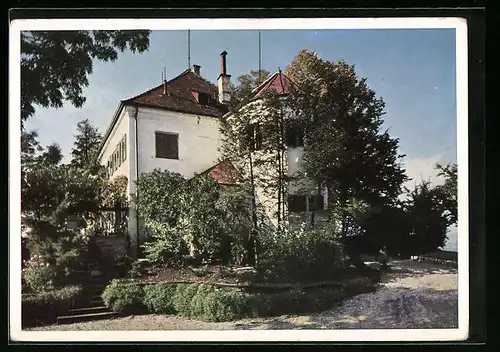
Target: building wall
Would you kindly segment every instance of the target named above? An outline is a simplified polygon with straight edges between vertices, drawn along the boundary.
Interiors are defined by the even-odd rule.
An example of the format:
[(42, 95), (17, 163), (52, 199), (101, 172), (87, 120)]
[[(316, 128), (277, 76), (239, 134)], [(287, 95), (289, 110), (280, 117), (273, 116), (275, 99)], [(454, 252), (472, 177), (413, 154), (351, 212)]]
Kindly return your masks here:
[[(217, 161), (220, 155), (218, 150), (220, 142), (219, 122), (217, 118), (180, 113), (164, 110), (140, 107), (138, 117), (139, 173), (150, 172), (157, 168), (179, 173), (188, 178), (192, 177), (195, 173), (200, 173), (213, 166)], [(179, 146), (179, 160), (155, 158), (155, 131), (177, 133)]]
[(127, 176), (130, 180), (130, 168), (131, 156), (132, 155), (130, 148), (130, 119), (128, 110), (124, 108), (121, 112), (114, 128), (111, 132), (101, 152), (99, 159), (100, 164), (106, 166), (108, 161), (124, 136), (126, 134), (127, 146), (127, 155), (125, 160), (110, 177), (111, 179), (119, 175)]

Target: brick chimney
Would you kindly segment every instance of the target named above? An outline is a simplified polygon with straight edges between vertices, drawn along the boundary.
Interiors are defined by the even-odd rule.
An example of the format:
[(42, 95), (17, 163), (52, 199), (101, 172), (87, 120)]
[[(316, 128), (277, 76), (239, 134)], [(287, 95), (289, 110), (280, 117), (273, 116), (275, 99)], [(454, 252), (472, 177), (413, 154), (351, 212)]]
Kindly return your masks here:
[(230, 99), (229, 87), (230, 83), (230, 78), (231, 76), (227, 74), (226, 59), (227, 52), (225, 50), (220, 54), (221, 58), (221, 73), (218, 78), (218, 91), (219, 95), (218, 99), (220, 103), (225, 104), (229, 103)]
[(191, 71), (195, 74), (199, 76), (200, 74), (200, 70), (201, 66), (197, 65), (193, 64), (195, 65), (192, 65)]

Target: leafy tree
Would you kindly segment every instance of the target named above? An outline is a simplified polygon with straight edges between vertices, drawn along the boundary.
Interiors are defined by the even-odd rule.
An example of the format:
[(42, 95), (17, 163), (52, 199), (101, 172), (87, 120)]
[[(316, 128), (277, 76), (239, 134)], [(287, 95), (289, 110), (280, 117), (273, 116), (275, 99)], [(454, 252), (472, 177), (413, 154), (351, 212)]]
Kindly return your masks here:
[(440, 187), (432, 187), (429, 181), (424, 181), (415, 187), (409, 194), (407, 202), (408, 212), (411, 228), (410, 237), (410, 241), (412, 245), (412, 251), (416, 254), (433, 251), (445, 245), (447, 229), (451, 222), (446, 215), (447, 207), (444, 201), (446, 196)]
[(74, 146), (71, 152), (73, 158), (71, 164), (79, 168), (87, 168), (95, 166), (99, 146), (102, 140), (102, 136), (97, 128), (93, 126), (89, 120), (86, 119), (81, 121), (77, 125), (77, 133), (75, 136)]
[(444, 197), (443, 201), (447, 211), (447, 217), (450, 225), (456, 224), (458, 217), (458, 195), (457, 168), (457, 164), (451, 164), (445, 165), (437, 164), (435, 169), (439, 169), (438, 176), (446, 178), (444, 184), (436, 187), (442, 192)]
[[(329, 203), (344, 210), (350, 199), (356, 199), (365, 203), (369, 206), (382, 206), (394, 203), (401, 191), (401, 187), (407, 178), (399, 160), (404, 156), (398, 154), (398, 140), (390, 136), (387, 130), (382, 131), (384, 103), (366, 83), (366, 78), (360, 78), (355, 74), (354, 66), (346, 64), (343, 60), (336, 63), (321, 59), (316, 53), (303, 49), (286, 70), (286, 75), (300, 86), (290, 97), (290, 106), (305, 131), (304, 162), (304, 171), (318, 186), (322, 185), (328, 187)], [(357, 234), (347, 232), (348, 213), (344, 212), (342, 219), (344, 236)]]
[(230, 92), (231, 96), (230, 103), (230, 108), (235, 109), (248, 101), (252, 94), (252, 91), (266, 80), (270, 76), (270, 72), (265, 70), (251, 70), (250, 73), (239, 76), (237, 79), (238, 85), (230, 84)]
[(141, 53), (148, 49), (150, 30), (113, 31), (91, 30), (93, 31), (79, 30), (77, 31), (22, 31), (21, 36), (21, 118), (23, 122), (35, 113), (35, 105), (46, 107), (58, 108), (62, 107), (64, 101), (68, 101), (76, 107), (81, 107), (86, 101), (82, 89), (88, 85), (88, 75), (92, 74), (93, 60), (108, 61), (115, 61), (118, 56), (118, 51), (123, 52), (128, 50)]
[[(248, 264), (255, 264), (259, 243), (258, 237), (260, 232), (267, 227), (265, 214), (262, 208), (273, 209), (272, 215), (276, 215), (279, 231), (283, 228), (285, 213), (284, 203), (286, 186), (286, 145), (284, 137), (284, 101), (274, 92), (268, 92), (258, 99), (240, 107), (221, 119), (221, 129), (222, 141), (220, 150), (223, 158), (231, 160), (245, 178), (249, 180), (248, 196), (252, 203), (251, 207), (253, 228), (246, 245), (247, 259)], [(263, 197), (258, 196), (259, 191)]]
[(64, 196), (64, 190), (62, 186), (64, 183), (64, 177), (59, 164), (62, 158), (61, 149), (56, 143), (45, 148), (41, 147), (38, 141), (36, 132), (27, 132), (23, 131), (21, 138), (21, 193), (22, 211), (25, 216), (31, 216), (37, 219), (44, 217), (50, 217), (52, 213)]

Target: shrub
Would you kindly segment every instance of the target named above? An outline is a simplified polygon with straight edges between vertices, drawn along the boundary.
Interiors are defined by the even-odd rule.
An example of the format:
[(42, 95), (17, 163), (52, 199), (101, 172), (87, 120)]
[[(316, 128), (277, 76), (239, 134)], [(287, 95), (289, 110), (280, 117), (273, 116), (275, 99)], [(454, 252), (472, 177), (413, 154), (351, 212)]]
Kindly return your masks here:
[(335, 235), (335, 229), (332, 229), (330, 224), (326, 223), (311, 229), (306, 229), (304, 225), (301, 229), (292, 229), (278, 233), (265, 235), (263, 247), (267, 249), (263, 254), (262, 269), (272, 269), (270, 271), (274, 280), (280, 279), (290, 281), (308, 281), (319, 280), (340, 279), (339, 275), (344, 271), (344, 257), (342, 246)]
[(53, 290), (54, 288), (54, 281), (55, 275), (54, 271), (51, 267), (47, 266), (27, 266), (23, 271), (22, 275), (28, 289), (33, 293), (38, 293)]
[(33, 295), (22, 295), (22, 321), (23, 325), (34, 325), (38, 323), (51, 323), (56, 321), (57, 316), (66, 314), (72, 306), (73, 302), (79, 298), (82, 294), (82, 287), (77, 285), (70, 286), (66, 286), (56, 290), (48, 291)]
[(197, 289), (196, 293), (190, 303), (191, 304), (190, 311), (190, 316), (199, 318), (203, 320), (209, 320), (206, 313), (205, 308), (205, 304), (207, 297), (210, 293), (214, 291), (213, 287), (209, 285), (205, 285), (201, 284), (202, 285), (198, 285), (198, 289)]
[(143, 290), (144, 290), (144, 305), (147, 307), (148, 311), (158, 314), (173, 314), (176, 312), (174, 306), (173, 301), (175, 293), (176, 293), (177, 285), (166, 285), (159, 284), (155, 285), (146, 285)]
[(208, 320), (217, 322), (234, 320), (246, 316), (246, 312), (248, 311), (247, 306), (246, 295), (242, 293), (221, 289), (215, 289), (206, 296), (204, 307), (204, 317)]
[(173, 302), (175, 310), (181, 315), (188, 317), (191, 317), (191, 303), (198, 290), (198, 284), (178, 284), (176, 290), (174, 297)]
[(115, 312), (126, 313), (139, 313), (144, 311), (144, 292), (141, 286), (136, 283), (123, 280), (114, 279), (105, 289), (102, 295), (102, 298), (106, 306)]

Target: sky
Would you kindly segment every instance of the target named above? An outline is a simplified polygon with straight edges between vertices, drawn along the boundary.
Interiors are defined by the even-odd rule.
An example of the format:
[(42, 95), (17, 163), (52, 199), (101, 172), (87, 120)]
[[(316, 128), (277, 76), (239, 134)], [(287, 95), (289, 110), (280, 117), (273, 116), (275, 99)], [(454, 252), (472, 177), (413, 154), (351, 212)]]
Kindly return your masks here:
[[(367, 77), (367, 83), (386, 104), (383, 128), (389, 129), (390, 134), (400, 140), (400, 153), (407, 155), (403, 160), (409, 177), (413, 178), (409, 186), (424, 179), (436, 184), (442, 182), (436, 175), (434, 167), (437, 162), (444, 164), (457, 161), (456, 61), (455, 54), (455, 29), (337, 29), (333, 30), (261, 30), (261, 68), (273, 73), (280, 68), (284, 70), (302, 49), (314, 50), (322, 58), (329, 61), (343, 59), (349, 64), (354, 64), (356, 73), (361, 77)], [(36, 113), (25, 125), (28, 130), (37, 130), (42, 146), (56, 142), (62, 147), (65, 161), (69, 160), (77, 123), (87, 118), (104, 134), (120, 101), (132, 97), (160, 84), (164, 66), (167, 71), (167, 79), (171, 79), (188, 68), (188, 57), (187, 30), (152, 31), (149, 51), (141, 54), (122, 53), (116, 62), (106, 63), (94, 61), (92, 74), (89, 78), (89, 86), (83, 90), (87, 100), (83, 108), (77, 109), (67, 103), (58, 110), (36, 107)], [(215, 83), (220, 72), (220, 52), (227, 51), (227, 70), (234, 84), (239, 75), (258, 69), (258, 32), (246, 30), (191, 30), (191, 64), (201, 65), (201, 76)], [(452, 228), (446, 248), (456, 250), (456, 230)]]

